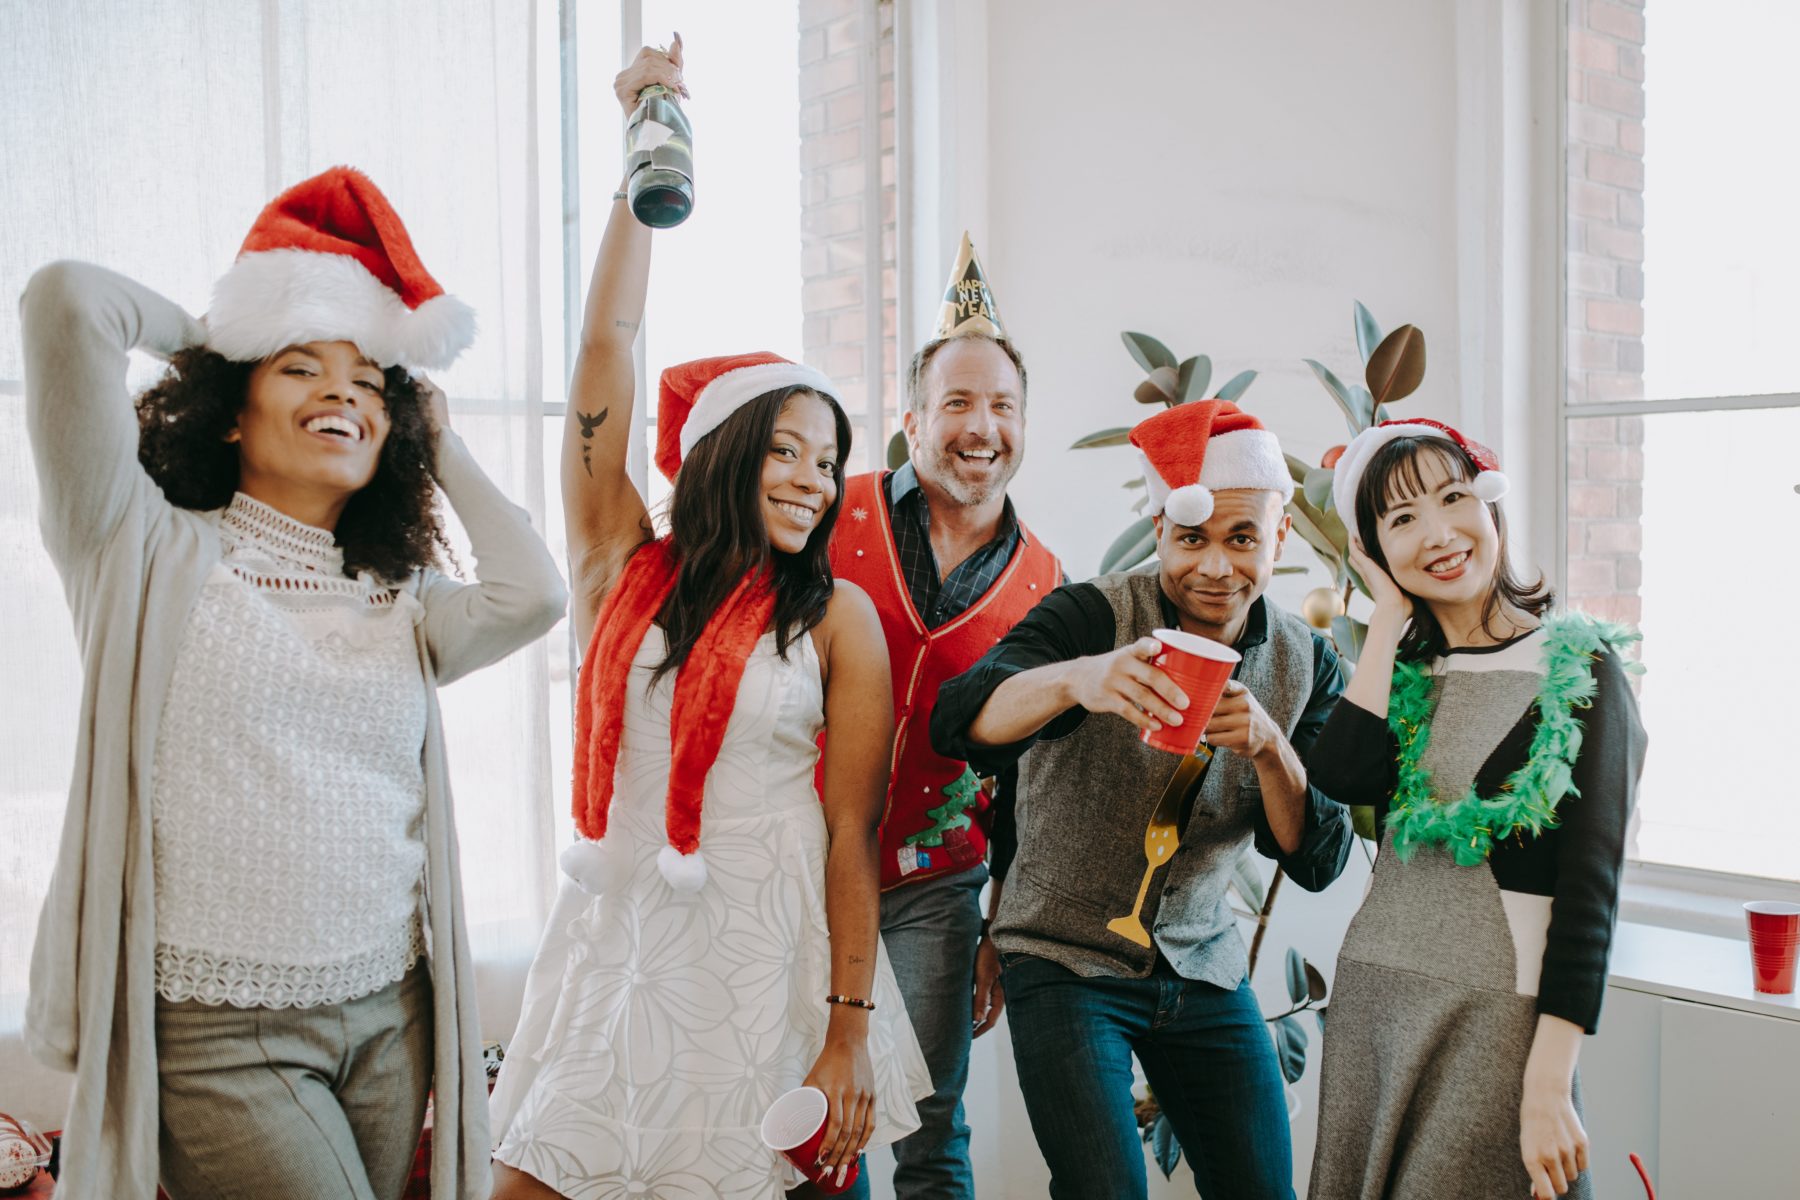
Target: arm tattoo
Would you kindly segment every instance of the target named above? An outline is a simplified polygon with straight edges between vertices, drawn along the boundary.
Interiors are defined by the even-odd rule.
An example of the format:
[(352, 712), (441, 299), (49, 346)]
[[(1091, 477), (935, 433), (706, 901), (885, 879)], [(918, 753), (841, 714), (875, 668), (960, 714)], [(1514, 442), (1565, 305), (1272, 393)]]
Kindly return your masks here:
[(864, 963), (868, 960), (861, 956), (851, 955), (848, 960), (850, 964), (855, 965)]
[(591, 477), (591, 453), (592, 439), (595, 432), (606, 420), (610, 412), (610, 408), (600, 410), (596, 415), (577, 411), (576, 413), (580, 426), (582, 460), (585, 472)]
[(620, 319), (616, 319), (614, 323), (617, 328), (633, 330), (634, 332), (638, 327), (638, 322), (631, 321)]

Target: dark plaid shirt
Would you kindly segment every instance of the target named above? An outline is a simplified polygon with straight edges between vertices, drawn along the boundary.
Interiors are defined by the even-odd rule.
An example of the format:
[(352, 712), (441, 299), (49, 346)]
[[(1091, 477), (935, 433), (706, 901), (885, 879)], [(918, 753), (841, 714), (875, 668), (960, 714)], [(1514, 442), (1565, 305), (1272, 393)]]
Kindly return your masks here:
[(943, 578), (930, 542), (929, 509), (914, 468), (910, 461), (884, 480), (896, 549), (914, 608), (928, 629), (934, 629), (959, 616), (987, 593), (1011, 559), (1015, 548), (1026, 539), (1009, 498), (1005, 500), (996, 536)]

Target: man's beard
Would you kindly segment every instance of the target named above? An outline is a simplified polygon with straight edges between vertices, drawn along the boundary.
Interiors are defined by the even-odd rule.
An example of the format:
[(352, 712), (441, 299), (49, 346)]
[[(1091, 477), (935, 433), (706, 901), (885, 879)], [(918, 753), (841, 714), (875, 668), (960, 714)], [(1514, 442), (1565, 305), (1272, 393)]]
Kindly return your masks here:
[[(976, 445), (950, 450), (933, 447), (927, 451), (925, 456), (931, 479), (961, 507), (976, 507), (1003, 493), (1017, 469), (1017, 461), (1010, 451), (998, 445)], [(993, 468), (986, 479), (969, 479), (959, 473), (962, 463), (958, 453), (991, 449), (995, 455)]]

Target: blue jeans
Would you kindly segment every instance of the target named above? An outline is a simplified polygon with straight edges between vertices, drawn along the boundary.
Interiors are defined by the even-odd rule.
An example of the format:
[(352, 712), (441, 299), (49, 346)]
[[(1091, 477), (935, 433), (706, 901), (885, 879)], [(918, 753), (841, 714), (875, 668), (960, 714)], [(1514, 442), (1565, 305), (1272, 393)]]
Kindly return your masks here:
[(893, 1146), (896, 1162), (894, 1185), (897, 1200), (974, 1200), (974, 1184), (969, 1158), (969, 1132), (961, 1102), (968, 1075), (972, 1031), (974, 960), (980, 933), (979, 893), (989, 874), (985, 865), (967, 871), (895, 888), (882, 895), (880, 903), (881, 937), (932, 1079), (934, 1093), (917, 1104), (922, 1127)]
[(1247, 981), (1234, 990), (1180, 978), (1164, 968), (1147, 978), (1082, 977), (1046, 959), (1003, 953), (1003, 985), (1020, 1084), (1036, 1140), (1052, 1172), (1050, 1195), (1056, 1200), (1142, 1200), (1147, 1194), (1146, 1155), (1133, 1113), (1131, 1058), (1135, 1053), (1207, 1200), (1292, 1200), (1292, 1152), (1283, 1086), (1270, 1035)]

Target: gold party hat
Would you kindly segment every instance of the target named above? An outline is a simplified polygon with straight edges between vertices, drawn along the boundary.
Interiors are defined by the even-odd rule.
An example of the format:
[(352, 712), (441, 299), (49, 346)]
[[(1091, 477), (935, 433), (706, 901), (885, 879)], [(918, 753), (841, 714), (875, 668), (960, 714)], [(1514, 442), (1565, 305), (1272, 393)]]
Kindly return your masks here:
[(935, 336), (941, 338), (970, 333), (1005, 339), (1006, 333), (969, 235), (965, 232), (944, 294)]

